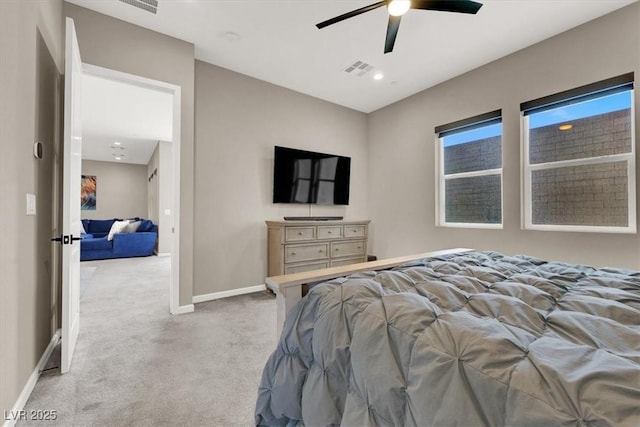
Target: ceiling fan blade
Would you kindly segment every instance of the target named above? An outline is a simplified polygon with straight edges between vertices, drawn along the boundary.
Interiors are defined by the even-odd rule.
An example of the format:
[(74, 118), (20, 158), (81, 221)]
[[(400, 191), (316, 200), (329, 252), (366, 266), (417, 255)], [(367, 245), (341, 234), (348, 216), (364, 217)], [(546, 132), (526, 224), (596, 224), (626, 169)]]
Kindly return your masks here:
[(395, 16), (389, 15), (388, 25), (385, 42), (385, 47), (384, 52), (385, 54), (393, 51), (393, 49), (400, 24), (401, 20), (401, 16)]
[(385, 0), (363, 7), (330, 19), (315, 25), (319, 30), (325, 27), (355, 16), (362, 14), (380, 7), (386, 4)]
[(413, 0), (411, 4), (411, 8), (416, 9), (430, 10), (450, 12), (466, 13), (471, 14), (476, 14), (483, 4), (469, 0), (453, 0), (449, 1), (445, 0)]

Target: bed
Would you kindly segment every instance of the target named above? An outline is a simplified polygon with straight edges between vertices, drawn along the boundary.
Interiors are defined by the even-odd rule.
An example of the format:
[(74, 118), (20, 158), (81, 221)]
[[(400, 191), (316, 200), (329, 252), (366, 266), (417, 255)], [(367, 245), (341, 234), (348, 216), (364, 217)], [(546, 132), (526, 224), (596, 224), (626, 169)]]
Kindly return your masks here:
[[(287, 312), (278, 346), (266, 363), (259, 388), (255, 414), (256, 425), (266, 425), (343, 426), (603, 426), (640, 427), (640, 272), (625, 269), (601, 268), (547, 261), (529, 256), (508, 256), (494, 252), (453, 250), (375, 264), (386, 268), (367, 269), (365, 263), (355, 266), (350, 274), (333, 277), (338, 271), (309, 273), (303, 277), (284, 276), (271, 280), (270, 285), (283, 295), (288, 288), (295, 289), (295, 304), (286, 306), (287, 297), (280, 295), (278, 299)], [(305, 298), (298, 298), (298, 285), (313, 277), (327, 281), (311, 286)]]

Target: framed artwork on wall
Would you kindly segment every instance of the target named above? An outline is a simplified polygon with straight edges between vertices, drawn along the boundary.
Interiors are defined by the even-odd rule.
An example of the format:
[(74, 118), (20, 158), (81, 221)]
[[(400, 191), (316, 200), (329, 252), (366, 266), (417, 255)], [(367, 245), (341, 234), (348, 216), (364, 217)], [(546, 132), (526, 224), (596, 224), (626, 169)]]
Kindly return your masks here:
[(81, 180), (81, 210), (96, 210), (96, 176), (92, 175), (82, 175)]

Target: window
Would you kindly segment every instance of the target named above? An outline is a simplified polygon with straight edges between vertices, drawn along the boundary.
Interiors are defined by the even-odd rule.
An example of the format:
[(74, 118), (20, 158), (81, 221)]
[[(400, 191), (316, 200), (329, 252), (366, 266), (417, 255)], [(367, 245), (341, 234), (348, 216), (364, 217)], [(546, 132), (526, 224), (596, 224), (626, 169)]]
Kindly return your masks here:
[(502, 228), (502, 131), (501, 110), (493, 112), (437, 127), (435, 131), (437, 136), (436, 149), (438, 180), (436, 195), (436, 225), (454, 227), (493, 228)]
[(535, 230), (576, 231), (636, 233), (634, 113), (633, 108), (633, 73), (632, 73), (522, 104), (523, 124), (523, 165), (524, 185), (523, 228)]

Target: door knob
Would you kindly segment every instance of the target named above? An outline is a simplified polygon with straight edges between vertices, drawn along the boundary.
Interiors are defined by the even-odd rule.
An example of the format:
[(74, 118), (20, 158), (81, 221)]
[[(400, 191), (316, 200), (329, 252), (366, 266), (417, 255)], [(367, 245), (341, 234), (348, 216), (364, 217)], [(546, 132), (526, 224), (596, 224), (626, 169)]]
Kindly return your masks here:
[(54, 241), (59, 242), (63, 245), (73, 244), (73, 241), (83, 240), (82, 239), (81, 237), (75, 237), (72, 235), (61, 235), (60, 237), (56, 237), (51, 239), (51, 241)]

